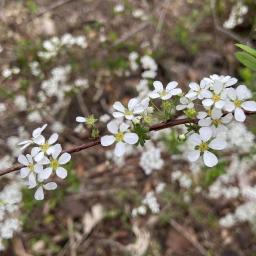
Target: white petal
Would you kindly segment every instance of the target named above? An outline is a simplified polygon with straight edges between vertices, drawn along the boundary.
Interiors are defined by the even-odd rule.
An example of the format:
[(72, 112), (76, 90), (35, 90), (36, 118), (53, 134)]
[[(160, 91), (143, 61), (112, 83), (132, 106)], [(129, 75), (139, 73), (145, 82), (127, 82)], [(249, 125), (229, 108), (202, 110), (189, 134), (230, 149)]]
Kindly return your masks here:
[(56, 174), (59, 178), (64, 179), (67, 177), (67, 170), (66, 169), (62, 167), (58, 167), (56, 171)]
[(233, 85), (237, 83), (238, 80), (236, 78), (233, 78), (229, 79), (226, 83), (225, 81), (225, 86), (228, 87)]
[(44, 153), (43, 152), (39, 152), (34, 158), (36, 162), (40, 162), (44, 157)]
[(224, 150), (222, 149), (226, 148), (227, 144), (226, 141), (225, 141), (221, 139), (214, 139), (209, 143), (209, 147), (216, 150)]
[(201, 128), (200, 128), (199, 132), (200, 136), (204, 142), (208, 141), (212, 136), (212, 129), (209, 127), (203, 127)]
[(199, 113), (198, 111), (197, 118), (200, 119), (204, 119), (208, 114), (206, 112), (200, 111)]
[(51, 175), (53, 170), (51, 169), (53, 168), (49, 167), (43, 170), (43, 171), (39, 173), (40, 180), (44, 180), (48, 179)]
[(242, 109), (240, 108), (236, 108), (235, 111), (234, 116), (236, 120), (240, 122), (244, 122), (246, 118), (246, 117)]
[(199, 120), (198, 125), (202, 127), (206, 127), (211, 125), (212, 121), (213, 120), (209, 117), (204, 119)]
[(154, 91), (153, 91), (149, 93), (149, 97), (153, 99), (159, 98), (160, 96), (158, 92)]
[(115, 155), (119, 157), (121, 157), (125, 152), (125, 143), (121, 142), (118, 142), (115, 147), (114, 152)]
[(55, 190), (57, 188), (57, 184), (54, 182), (50, 182), (48, 183), (44, 185), (43, 184), (44, 189), (49, 190)]
[(45, 165), (50, 164), (50, 162), (49, 158), (45, 157), (39, 162), (38, 163), (38, 164)]
[(19, 145), (21, 145), (19, 146), (23, 145), (33, 142), (30, 140), (27, 140), (23, 141), (17, 144)]
[(116, 118), (120, 118), (124, 116), (124, 113), (120, 112), (113, 112), (113, 117)]
[(229, 113), (227, 114), (221, 118), (221, 122), (224, 124), (226, 124), (230, 123), (233, 117), (232, 113)]
[(229, 112), (233, 112), (235, 108), (235, 106), (233, 102), (229, 101), (227, 101), (225, 105), (224, 109)]
[(86, 121), (86, 118), (81, 116), (77, 116), (79, 117), (76, 117), (76, 122), (83, 123), (87, 122)]
[(195, 82), (191, 82), (189, 85), (190, 88), (194, 91), (199, 91), (200, 90), (200, 86), (196, 83)]
[(236, 91), (238, 99), (243, 100), (247, 99), (251, 97), (251, 94), (248, 88), (244, 85), (239, 85), (236, 89)]
[(62, 152), (62, 148), (60, 144), (57, 144), (49, 148), (49, 151), (46, 152), (49, 154), (51, 154), (54, 159), (58, 159), (57, 158), (60, 154)]
[(129, 126), (129, 125), (125, 123), (121, 123), (120, 128), (119, 127), (120, 132), (124, 132), (128, 130)]
[(156, 92), (162, 92), (163, 90), (163, 86), (162, 82), (158, 81), (154, 81), (153, 84), (154, 87)]
[(34, 195), (35, 199), (38, 200), (43, 200), (44, 198), (44, 192), (42, 186), (39, 186)]
[(190, 143), (192, 143), (194, 145), (199, 145), (201, 142), (202, 141), (200, 136), (198, 135), (200, 134), (195, 133), (191, 135), (190, 135), (188, 139)]
[(34, 173), (32, 172), (31, 171), (28, 177), (27, 184), (29, 189), (36, 187), (37, 185), (36, 177)]
[(236, 94), (236, 90), (233, 88), (229, 88), (227, 92), (228, 97), (233, 101), (236, 100), (237, 96)]
[(214, 103), (215, 102), (211, 99), (204, 99), (202, 102), (202, 103), (205, 107), (209, 107), (213, 105)]
[(211, 113), (212, 118), (215, 119), (220, 119), (222, 115), (222, 111), (221, 110), (217, 108), (213, 108), (212, 112)]
[(41, 145), (45, 143), (45, 139), (43, 135), (39, 135), (39, 136), (33, 139), (33, 142), (38, 145)]
[(125, 133), (124, 136), (124, 141), (129, 144), (135, 144), (138, 142), (138, 138), (139, 139), (137, 134), (135, 133)]
[(171, 90), (171, 94), (174, 95), (178, 95), (182, 94), (182, 90), (180, 88), (176, 88), (176, 89)]
[(212, 153), (208, 151), (205, 151), (203, 155), (203, 159), (206, 166), (211, 167), (215, 166), (216, 164), (217, 166), (218, 161), (217, 157)]
[(223, 85), (221, 81), (215, 81), (213, 87), (213, 89), (216, 94), (220, 94), (220, 93), (223, 89)]
[(200, 151), (198, 150), (192, 150), (194, 151), (190, 151), (187, 156), (189, 161), (193, 162), (197, 160), (198, 160), (198, 159), (200, 156)]
[(42, 150), (38, 147), (33, 147), (31, 151), (31, 156), (34, 157)]
[(247, 101), (243, 103), (242, 103), (241, 107), (247, 111), (256, 111), (256, 102), (254, 101)]
[(34, 173), (31, 172), (29, 175), (28, 180), (28, 185), (29, 189), (34, 188), (37, 184), (36, 178)]
[(139, 102), (138, 101), (136, 98), (133, 98), (129, 100), (128, 104), (128, 108), (130, 111), (134, 111), (132, 110), (134, 109), (136, 105), (138, 105)]
[(171, 98), (173, 96), (171, 92), (168, 92), (168, 93), (160, 98), (163, 100), (167, 100)]
[(103, 146), (107, 146), (112, 145), (115, 141), (115, 137), (112, 135), (106, 135), (102, 137), (101, 138), (101, 145)]
[(216, 102), (215, 103), (215, 107), (218, 109), (222, 109), (225, 105), (226, 102), (224, 100), (220, 100)]
[(60, 157), (58, 161), (59, 163), (59, 164), (63, 165), (69, 162), (71, 158), (71, 155), (68, 153), (63, 153)]
[(125, 108), (121, 102), (118, 101), (113, 104), (113, 108), (116, 110), (124, 113), (125, 112)]
[(29, 161), (27, 159), (24, 155), (19, 155), (18, 158), (18, 162), (21, 163), (21, 164), (26, 166), (29, 165)]
[(178, 84), (176, 81), (171, 81), (173, 82), (169, 82), (166, 87), (166, 91), (171, 91), (172, 90), (173, 92), (174, 88), (176, 88)]
[(52, 134), (48, 141), (48, 144), (51, 145), (55, 143), (58, 139), (59, 135), (57, 133), (53, 133), (55, 134)]
[(197, 96), (197, 93), (193, 91), (189, 91), (185, 96), (186, 97), (190, 99), (191, 99)]
[(43, 172), (43, 166), (40, 164), (35, 164), (34, 169), (35, 173), (39, 173), (38, 174), (42, 172)]
[(30, 171), (29, 168), (23, 168), (20, 170), (20, 174), (21, 178), (23, 178), (27, 177)]
[(118, 125), (116, 121), (114, 120), (113, 120), (107, 124), (107, 128), (109, 131), (110, 132), (113, 134), (116, 134), (118, 131)]

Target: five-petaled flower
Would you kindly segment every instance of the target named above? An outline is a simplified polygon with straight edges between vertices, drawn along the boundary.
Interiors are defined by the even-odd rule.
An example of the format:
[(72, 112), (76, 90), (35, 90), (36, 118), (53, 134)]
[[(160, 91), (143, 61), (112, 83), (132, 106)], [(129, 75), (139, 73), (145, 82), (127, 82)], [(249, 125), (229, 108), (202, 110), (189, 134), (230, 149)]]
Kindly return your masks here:
[(218, 138), (212, 138), (212, 129), (208, 127), (204, 127), (199, 129), (199, 134), (195, 133), (191, 135), (188, 139), (189, 142), (193, 148), (188, 154), (188, 157), (189, 161), (195, 161), (199, 159), (200, 155), (203, 155), (203, 160), (206, 166), (211, 167), (215, 166), (218, 162), (218, 159), (215, 154), (210, 151), (213, 150), (222, 150), (226, 147), (226, 143), (225, 141)]
[(175, 81), (169, 82), (166, 87), (165, 90), (161, 81), (156, 81), (153, 83), (154, 89), (155, 87), (154, 91), (153, 91), (149, 93), (149, 97), (153, 99), (160, 98), (163, 100), (167, 100), (171, 98), (172, 98), (172, 96), (178, 95), (182, 94), (182, 90), (180, 88), (176, 88), (178, 85), (179, 84)]
[(240, 122), (244, 122), (246, 118), (244, 111), (252, 111), (250, 112), (256, 111), (256, 102), (254, 101), (248, 101), (246, 100), (251, 98), (251, 94), (248, 88), (244, 85), (239, 85), (236, 89), (232, 88), (228, 88), (228, 94), (229, 100), (226, 104), (224, 109), (229, 112), (234, 112), (234, 116), (236, 120)]
[(116, 147), (115, 145), (114, 153), (115, 155), (120, 157), (121, 156), (125, 153), (125, 148), (126, 144), (128, 144), (132, 145), (137, 143), (139, 138), (137, 134), (129, 131), (129, 125), (128, 125), (124, 123), (118, 124), (118, 122), (114, 120), (115, 121), (108, 122), (107, 127), (109, 131), (113, 135), (106, 135), (102, 137), (101, 138), (101, 145), (104, 146), (109, 146), (116, 142)]

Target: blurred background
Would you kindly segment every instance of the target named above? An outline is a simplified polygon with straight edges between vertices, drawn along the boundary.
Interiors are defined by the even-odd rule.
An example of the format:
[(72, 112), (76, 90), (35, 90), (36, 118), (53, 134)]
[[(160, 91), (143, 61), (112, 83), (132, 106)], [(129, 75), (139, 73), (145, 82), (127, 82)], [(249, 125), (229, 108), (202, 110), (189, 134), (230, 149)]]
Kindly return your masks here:
[[(122, 1), (108, 0), (0, 0), (0, 165), (2, 169), (13, 166), (20, 151), (16, 143), (28, 138), (35, 128), (47, 123), (47, 133), (56, 132), (60, 134), (60, 140), (65, 149), (88, 141), (89, 132), (75, 121), (76, 116), (94, 114), (99, 120), (100, 130), (104, 133), (106, 124), (110, 119), (111, 106), (117, 99), (125, 103), (132, 97), (146, 95), (152, 86), (152, 80), (160, 80), (164, 83), (174, 80), (186, 91), (190, 81), (199, 82), (203, 77), (215, 74), (235, 76), (254, 92), (256, 83), (256, 73), (241, 65), (235, 58), (236, 43), (243, 43), (255, 47), (256, 35), (256, 0), (126, 0)], [(12, 216), (0, 217), (0, 255), (13, 256), (41, 255), (46, 256), (106, 255), (163, 256), (176, 255), (187, 256), (210, 255), (233, 256), (256, 256), (256, 195), (255, 118), (249, 117), (246, 126), (242, 124), (230, 125), (229, 143), (233, 146), (223, 154), (219, 164), (211, 169), (202, 167), (201, 163), (189, 164), (183, 155), (187, 145), (177, 139), (183, 126), (152, 134), (152, 139), (144, 148), (132, 149), (121, 159), (115, 158), (111, 150), (96, 147), (74, 155), (72, 163), (68, 165), (69, 174), (66, 180), (58, 182), (58, 190), (47, 193), (45, 200), (39, 203), (33, 199), (33, 191), (24, 189), (18, 175), (12, 174), (0, 178), (0, 201), (10, 190), (16, 200)], [(2, 228), (9, 217), (16, 221), (12, 231)]]

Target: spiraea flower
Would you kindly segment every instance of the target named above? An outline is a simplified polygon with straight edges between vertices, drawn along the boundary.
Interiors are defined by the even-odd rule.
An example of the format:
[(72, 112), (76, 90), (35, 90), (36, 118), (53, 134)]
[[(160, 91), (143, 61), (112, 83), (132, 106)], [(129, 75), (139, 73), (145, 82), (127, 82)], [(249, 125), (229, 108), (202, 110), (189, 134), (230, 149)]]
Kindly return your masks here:
[(26, 156), (21, 154), (18, 158), (18, 162), (25, 166), (22, 169), (21, 167), (20, 174), (21, 178), (27, 178), (27, 184), (29, 188), (33, 188), (36, 186), (37, 182), (37, 177), (36, 179), (37, 174), (39, 174), (43, 172), (43, 165), (39, 163), (36, 163), (33, 158), (32, 155), (27, 154)]
[(55, 190), (57, 188), (57, 184), (55, 182), (51, 182), (45, 183), (41, 182), (37, 188), (35, 193), (34, 196), (36, 200), (43, 200), (44, 198), (44, 189), (47, 190)]
[(76, 121), (80, 123), (85, 123), (89, 128), (94, 126), (97, 121), (97, 119), (93, 116), (95, 115), (89, 115), (87, 118), (85, 117), (80, 116), (76, 117)]
[(20, 142), (18, 145), (22, 146), (21, 150), (23, 150), (27, 148), (29, 146), (33, 144), (42, 142), (43, 140), (43, 136), (41, 134), (45, 129), (47, 126), (47, 124), (43, 125), (43, 126), (36, 129), (32, 132), (32, 137), (31, 139)]
[(39, 175), (40, 179), (44, 180), (49, 178), (54, 171), (58, 177), (62, 179), (65, 179), (67, 176), (67, 170), (62, 166), (69, 162), (71, 158), (71, 156), (69, 153), (65, 153), (61, 154), (62, 150), (62, 149), (61, 145), (57, 145), (55, 149), (50, 158), (45, 157), (41, 162), (45, 165), (47, 165), (50, 167), (45, 168), (43, 172), (39, 173)]
[(244, 122), (246, 118), (244, 111), (249, 111), (251, 112), (256, 111), (256, 103), (255, 101), (247, 100), (251, 98), (251, 94), (248, 88), (244, 85), (239, 85), (236, 89), (232, 88), (228, 88), (228, 95), (229, 101), (227, 102), (225, 106), (225, 110), (229, 112), (234, 112), (234, 116), (236, 120), (240, 122)]
[(122, 103), (118, 101), (113, 104), (113, 108), (117, 111), (113, 112), (113, 116), (116, 118), (120, 118), (124, 117), (128, 120), (133, 120), (137, 115), (141, 114), (145, 110), (145, 106), (137, 99), (135, 98), (131, 98), (128, 103), (128, 107), (126, 108)]
[(119, 125), (116, 120), (112, 120), (114, 121), (109, 122), (107, 126), (109, 132), (113, 134), (111, 135), (106, 135), (102, 137), (101, 138), (101, 145), (104, 146), (109, 146), (113, 144), (113, 143), (117, 143), (114, 150), (114, 154), (119, 157), (123, 155), (125, 152), (126, 144), (128, 144), (132, 145), (137, 143), (138, 141), (138, 135), (129, 131), (129, 125), (122, 123)]
[(179, 88), (177, 88), (178, 84), (176, 81), (169, 82), (166, 87), (165, 90), (161, 81), (156, 81), (153, 83), (154, 89), (155, 87), (154, 91), (153, 91), (149, 93), (149, 97), (153, 99), (160, 98), (163, 100), (167, 100), (171, 98), (173, 97), (171, 96), (180, 95), (182, 92), (183, 91)]
[(198, 160), (201, 155), (203, 156), (203, 160), (206, 166), (211, 167), (215, 166), (218, 162), (218, 159), (215, 154), (210, 151), (215, 150), (222, 150), (226, 147), (226, 143), (225, 141), (218, 138), (213, 138), (212, 135), (212, 129), (208, 127), (204, 127), (199, 129), (199, 134), (195, 133), (190, 136), (188, 140), (191, 145), (194, 148), (188, 154), (188, 159), (192, 162)]
[(216, 130), (222, 131), (226, 129), (226, 125), (232, 121), (233, 116), (231, 113), (225, 114), (219, 109), (215, 108), (211, 109), (213, 110), (209, 109), (207, 114), (207, 112), (199, 112), (197, 117), (199, 120), (198, 122), (199, 126), (204, 127), (211, 127), (213, 131), (218, 131)]
[(59, 144), (54, 144), (57, 142), (58, 138), (59, 137), (57, 133), (53, 133), (48, 140), (44, 139), (46, 138), (44, 137), (38, 142), (35, 143), (39, 146), (33, 148), (32, 151), (32, 153), (34, 156), (35, 161), (39, 162), (47, 155), (51, 155), (55, 150), (56, 146), (58, 147)]
[(232, 86), (236, 84), (238, 80), (235, 78), (230, 76), (226, 76), (214, 74), (210, 76), (210, 78), (214, 84), (214, 81), (218, 81), (223, 84), (224, 87), (228, 87)]
[(221, 109), (225, 106), (226, 102), (227, 95), (227, 91), (224, 86), (223, 83), (217, 80), (215, 80), (213, 84), (210, 87), (209, 95), (206, 96), (205, 99), (202, 100), (202, 103), (204, 107), (209, 107), (213, 106), (219, 109)]
[(176, 106), (176, 110), (179, 111), (186, 109), (190, 109), (194, 107), (194, 104), (191, 99), (190, 99), (186, 97), (181, 97), (180, 100), (180, 104)]
[(190, 90), (185, 96), (190, 99), (197, 99), (197, 98), (201, 100), (205, 98), (210, 97), (211, 95), (208, 89), (209, 89), (211, 81), (207, 78), (205, 78), (201, 80), (200, 84), (194, 83), (196, 82), (191, 82), (189, 85)]

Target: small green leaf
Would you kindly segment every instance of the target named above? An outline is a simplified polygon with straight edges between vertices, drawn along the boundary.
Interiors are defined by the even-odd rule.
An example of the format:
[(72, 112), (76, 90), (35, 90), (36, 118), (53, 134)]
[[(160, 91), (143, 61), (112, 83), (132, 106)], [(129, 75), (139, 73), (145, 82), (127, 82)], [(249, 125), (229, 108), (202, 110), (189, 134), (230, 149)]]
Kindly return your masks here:
[(235, 55), (238, 60), (247, 67), (254, 71), (256, 71), (256, 58), (245, 52), (239, 51), (240, 52), (236, 52)]
[(256, 57), (256, 49), (254, 49), (246, 45), (241, 44), (237, 44), (235, 45), (249, 54), (255, 57)]
[(134, 124), (134, 127), (133, 132), (134, 132), (138, 135), (139, 139), (137, 145), (139, 145), (144, 146), (145, 142), (150, 139), (149, 134), (148, 136), (149, 129), (141, 126), (140, 124)]

